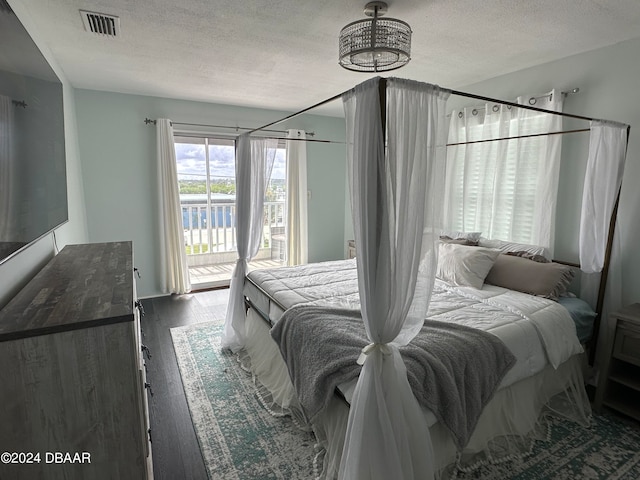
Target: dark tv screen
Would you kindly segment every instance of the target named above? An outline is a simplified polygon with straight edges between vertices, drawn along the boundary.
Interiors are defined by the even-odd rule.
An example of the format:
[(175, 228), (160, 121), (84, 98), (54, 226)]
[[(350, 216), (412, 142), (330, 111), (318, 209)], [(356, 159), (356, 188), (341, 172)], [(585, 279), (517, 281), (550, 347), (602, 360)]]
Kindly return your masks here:
[(4, 1), (0, 0), (0, 264), (68, 220), (68, 216), (62, 84), (19, 20)]

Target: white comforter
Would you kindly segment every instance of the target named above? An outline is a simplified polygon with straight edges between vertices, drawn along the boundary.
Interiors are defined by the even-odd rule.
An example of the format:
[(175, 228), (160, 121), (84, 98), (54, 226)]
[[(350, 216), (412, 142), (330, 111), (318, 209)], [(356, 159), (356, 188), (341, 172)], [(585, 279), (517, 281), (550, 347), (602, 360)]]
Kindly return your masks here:
[[(576, 334), (575, 325), (566, 309), (554, 301), (486, 284), (481, 291), (470, 287), (455, 287), (437, 278), (427, 317), (431, 319), (458, 323), (487, 331), (499, 337), (517, 358), (517, 362), (502, 381), (500, 389), (539, 372), (549, 363), (555, 368), (572, 356), (583, 351)], [(284, 309), (302, 303), (359, 309), (359, 300), (355, 260), (344, 260), (299, 266), (253, 271), (248, 275), (252, 283), (257, 285)], [(251, 284), (247, 283), (245, 291), (249, 297), (255, 296)], [(276, 321), (280, 315), (271, 313), (272, 320)]]

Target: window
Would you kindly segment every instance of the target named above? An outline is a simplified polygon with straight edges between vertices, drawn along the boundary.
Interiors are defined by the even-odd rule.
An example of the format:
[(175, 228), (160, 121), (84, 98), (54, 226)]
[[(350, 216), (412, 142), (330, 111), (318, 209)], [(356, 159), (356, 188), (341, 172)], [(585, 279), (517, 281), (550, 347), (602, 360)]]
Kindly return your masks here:
[[(445, 218), (447, 229), (458, 231), (481, 231), (484, 237), (549, 246), (552, 236), (549, 224), (555, 221), (555, 201), (557, 190), (552, 179), (559, 163), (559, 140), (548, 136), (535, 137), (467, 144), (449, 147), (447, 153), (447, 184)], [(459, 113), (453, 111), (449, 137), (449, 143), (465, 142), (518, 136), (549, 132), (553, 115), (528, 111), (511, 111), (504, 106), (499, 113), (486, 115), (475, 109)]]
[[(237, 258), (236, 219), (235, 139), (182, 135), (174, 136), (185, 245), (192, 284), (201, 285), (228, 281)], [(278, 242), (284, 242), (286, 182), (286, 153), (284, 141), (279, 146), (266, 193), (265, 204), (265, 223), (263, 245), (255, 260), (279, 261), (284, 252), (284, 246)]]

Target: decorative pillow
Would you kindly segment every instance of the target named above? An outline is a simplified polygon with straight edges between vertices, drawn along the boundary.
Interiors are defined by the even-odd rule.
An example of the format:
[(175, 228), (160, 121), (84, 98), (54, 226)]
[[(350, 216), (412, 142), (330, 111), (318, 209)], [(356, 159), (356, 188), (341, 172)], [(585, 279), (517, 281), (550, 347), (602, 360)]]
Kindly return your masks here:
[(597, 314), (584, 300), (574, 297), (563, 297), (558, 297), (558, 303), (559, 303), (568, 310), (576, 326), (576, 332), (581, 343), (586, 343), (591, 337), (593, 328), (593, 324)]
[(448, 231), (442, 231), (440, 235), (442, 239), (442, 237), (446, 237), (457, 240), (462, 239), (467, 240), (471, 242), (474, 242), (473, 245), (477, 245), (480, 240), (482, 232), (470, 232)]
[(481, 290), (487, 275), (499, 254), (500, 251), (484, 248), (448, 243), (441, 243), (439, 247), (439, 252), (437, 272), (436, 276), (442, 280), (458, 286), (470, 286)]
[(574, 271), (571, 267), (552, 262), (542, 263), (516, 256), (500, 254), (495, 261), (493, 266), (485, 279), (486, 283), (522, 292), (555, 300), (566, 291), (574, 275)]
[(476, 246), (478, 245), (478, 241), (474, 241), (466, 238), (452, 238), (448, 236), (440, 236), (440, 240), (442, 243), (457, 244), (471, 246)]
[(505, 253), (506, 255), (515, 256), (525, 258), (536, 262), (543, 263), (548, 263), (551, 261), (543, 255), (535, 254), (525, 251), (510, 251)]
[(499, 249), (502, 253), (513, 252), (527, 252), (534, 255), (541, 255), (549, 260), (553, 260), (547, 247), (536, 245), (524, 244), (506, 241), (494, 239), (487, 239), (481, 238), (479, 241), (479, 246), (489, 248)]

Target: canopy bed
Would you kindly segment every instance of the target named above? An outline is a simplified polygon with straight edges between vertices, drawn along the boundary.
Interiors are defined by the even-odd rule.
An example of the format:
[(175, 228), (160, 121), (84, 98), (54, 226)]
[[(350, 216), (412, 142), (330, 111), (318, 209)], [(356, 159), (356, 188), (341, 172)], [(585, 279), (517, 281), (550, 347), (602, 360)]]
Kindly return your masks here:
[[(457, 461), (459, 469), (523, 451), (526, 437), (538, 426), (541, 409), (547, 407), (586, 422), (590, 410), (583, 383), (580, 340), (570, 311), (555, 300), (566, 291), (573, 273), (570, 266), (530, 260), (529, 245), (483, 247), (463, 232), (443, 237), (441, 223), (446, 136), (444, 124), (446, 101), (452, 93), (482, 100), (486, 98), (408, 80), (374, 78), (332, 99), (343, 98), (347, 128), (347, 154), (357, 257), (353, 260), (252, 272), (245, 278), (260, 221), (260, 196), (264, 171), (260, 166), (260, 144), (252, 142), (247, 134), (239, 138), (237, 156), (239, 258), (232, 282), (223, 345), (239, 353), (256, 377), (266, 407), (296, 413), (301, 422), (312, 426), (323, 449), (318, 459), (319, 476), (330, 478), (431, 478), (452, 474), (447, 466)], [(581, 263), (589, 256), (591, 271), (602, 271), (597, 312), (601, 312), (613, 240), (613, 232), (628, 126), (593, 121), (587, 181), (597, 183), (613, 178), (602, 189), (608, 192), (604, 207), (582, 221)], [(604, 177), (595, 165), (603, 152), (617, 156), (615, 174)], [(537, 286), (521, 281), (530, 276), (548, 279)], [(596, 318), (590, 347), (594, 351), (599, 326)], [(609, 228), (606, 244), (601, 241), (603, 220)], [(592, 208), (593, 189), (585, 188), (585, 197)], [(250, 307), (245, 315), (244, 296)], [(518, 108), (537, 108), (513, 103)]]

